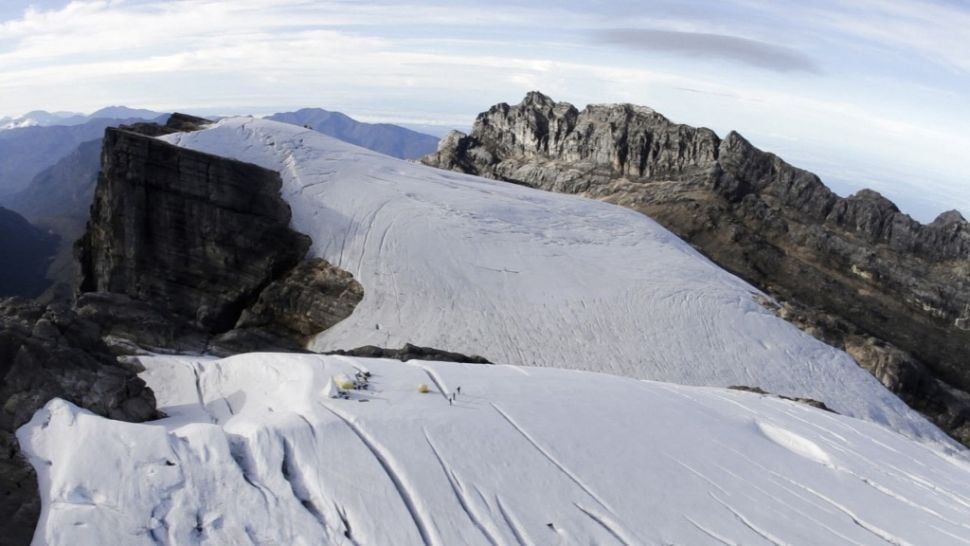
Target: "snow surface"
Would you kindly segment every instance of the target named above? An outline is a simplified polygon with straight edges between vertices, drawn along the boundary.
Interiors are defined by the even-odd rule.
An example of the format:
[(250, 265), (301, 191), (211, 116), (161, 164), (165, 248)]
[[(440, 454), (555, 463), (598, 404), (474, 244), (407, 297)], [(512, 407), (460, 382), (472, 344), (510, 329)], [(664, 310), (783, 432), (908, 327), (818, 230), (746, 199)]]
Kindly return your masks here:
[[(680, 386), (572, 370), (367, 359), (314, 355), (247, 354), (220, 360), (172, 356), (145, 358), (146, 378), (170, 418), (151, 423), (129, 424), (99, 417), (54, 399), (17, 433), (38, 472), (45, 504), (35, 543), (56, 545), (157, 544), (369, 545), (746, 544), (964, 545), (970, 543), (970, 464), (877, 425), (771, 397), (713, 388)], [(327, 395), (338, 373), (351, 378), (365, 370), (371, 373), (369, 389), (350, 391), (350, 400)], [(432, 387), (428, 395), (416, 392), (422, 382)], [(453, 406), (446, 397), (461, 387)]]
[(954, 447), (944, 434), (893, 396), (846, 354), (821, 343), (769, 312), (753, 300), (756, 289), (722, 270), (646, 216), (618, 206), (440, 170), (390, 158), (299, 127), (254, 118), (230, 118), (199, 132), (162, 137), (178, 145), (254, 163), (280, 172), (284, 180), (283, 195), (293, 209), (293, 227), (313, 237), (312, 253), (352, 273), (364, 287), (365, 297), (350, 317), (317, 337), (312, 346), (316, 350), (345, 349), (365, 345), (400, 347), (406, 342), (488, 357), (493, 362), (531, 366), (570, 367), (682, 384), (714, 386), (746, 385), (775, 393), (818, 399), (840, 413), (883, 423), (908, 435)]

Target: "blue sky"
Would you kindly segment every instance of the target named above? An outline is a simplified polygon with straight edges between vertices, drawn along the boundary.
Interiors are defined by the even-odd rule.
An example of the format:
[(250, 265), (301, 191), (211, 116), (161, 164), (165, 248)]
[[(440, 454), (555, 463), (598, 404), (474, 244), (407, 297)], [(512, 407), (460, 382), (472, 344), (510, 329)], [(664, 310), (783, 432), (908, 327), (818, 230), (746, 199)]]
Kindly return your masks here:
[(758, 1), (746, 0), (663, 1), (604, 0), (532, 2), (450, 0), (446, 2), (271, 0), (162, 0), (6, 1), (0, 7), (0, 116), (21, 114), (32, 109), (91, 111), (109, 104), (206, 113), (266, 113), (308, 106), (339, 110), (364, 120), (469, 126), (477, 113), (498, 102), (517, 102), (533, 88), (581, 107), (588, 103), (629, 102), (651, 106), (676, 121), (710, 127), (722, 135), (734, 128), (758, 145), (815, 172), (841, 194), (870, 186), (895, 200), (903, 210), (925, 221), (944, 209), (958, 208), (970, 217), (970, 31), (970, 4), (961, 1), (873, 0)]

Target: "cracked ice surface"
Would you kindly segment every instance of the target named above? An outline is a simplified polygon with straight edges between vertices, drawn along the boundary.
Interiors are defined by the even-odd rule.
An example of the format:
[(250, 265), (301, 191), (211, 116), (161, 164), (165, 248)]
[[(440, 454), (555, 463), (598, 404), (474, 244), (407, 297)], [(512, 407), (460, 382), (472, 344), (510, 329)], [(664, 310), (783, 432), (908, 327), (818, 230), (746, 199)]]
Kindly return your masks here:
[(199, 132), (162, 137), (178, 145), (253, 163), (281, 172), (284, 197), (293, 209), (293, 227), (313, 238), (311, 253), (353, 273), (364, 287), (364, 298), (350, 317), (316, 337), (315, 350), (344, 349), (365, 345), (399, 347), (407, 342), (486, 357), (504, 364), (576, 368), (689, 385), (759, 387), (771, 393), (819, 399), (838, 412), (882, 423), (907, 435), (954, 447), (954, 442), (886, 390), (847, 355), (808, 336), (751, 300), (756, 289), (723, 271), (646, 216), (613, 205), (435, 169), (387, 157), (299, 127), (254, 118), (232, 118)]
[[(392, 544), (396, 545), (513, 544), (967, 544), (970, 539), (970, 467), (967, 462), (873, 424), (771, 397), (714, 388), (680, 386), (570, 370), (363, 359), (315, 355), (247, 354), (220, 360), (173, 356), (144, 358), (146, 378), (169, 417), (153, 423), (131, 424), (100, 418), (59, 400), (51, 401), (17, 436), (38, 470), (45, 508), (35, 542), (54, 545), (155, 544)], [(335, 374), (354, 375), (365, 370), (372, 374), (368, 390), (351, 391), (349, 400), (331, 398), (327, 387)], [(434, 378), (431, 392), (421, 395), (415, 387)], [(445, 396), (462, 387), (452, 406)]]

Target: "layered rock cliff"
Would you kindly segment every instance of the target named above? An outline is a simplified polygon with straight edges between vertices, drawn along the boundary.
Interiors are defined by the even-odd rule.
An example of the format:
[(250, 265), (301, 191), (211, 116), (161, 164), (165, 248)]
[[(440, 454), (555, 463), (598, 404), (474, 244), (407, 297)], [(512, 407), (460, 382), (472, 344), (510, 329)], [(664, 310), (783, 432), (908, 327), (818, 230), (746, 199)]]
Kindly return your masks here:
[(278, 194), (281, 184), (278, 174), (256, 166), (186, 150), (127, 130), (107, 129), (102, 151), (102, 170), (94, 198), (87, 232), (78, 243), (78, 256), (81, 266), (80, 292), (110, 292), (153, 303), (161, 311), (181, 317), (202, 328), (226, 332), (264, 286), (296, 265), (302, 258), (310, 244), (309, 238), (289, 229), (290, 209)]
[[(303, 262), (311, 239), (290, 229), (290, 208), (280, 195), (281, 180), (278, 173), (253, 165), (174, 146), (151, 137), (173, 131), (171, 127), (145, 124), (106, 131), (102, 155), (102, 168), (86, 233), (75, 248), (81, 268), (78, 303), (79, 313), (100, 323), (112, 338), (127, 340), (151, 349), (171, 351), (207, 351), (221, 354), (260, 349), (302, 350), (305, 339), (347, 317), (362, 297), (362, 288), (350, 275), (321, 260)], [(174, 115), (188, 129), (196, 126)]]
[[(834, 194), (812, 173), (790, 166), (776, 155), (759, 150), (734, 131), (722, 139), (709, 129), (677, 124), (650, 109), (631, 105), (589, 105), (582, 111), (533, 91), (518, 105), (499, 104), (479, 115), (470, 135), (455, 132), (443, 139), (437, 152), (421, 160), (426, 164), (550, 190), (578, 194), (623, 205), (650, 215), (726, 268), (782, 300), (803, 326), (831, 344), (847, 349), (891, 389), (966, 444), (970, 445), (970, 404), (964, 392), (970, 388), (970, 226), (958, 212), (946, 212), (927, 226), (915, 221), (877, 193), (866, 190), (844, 199)], [(911, 371), (887, 372), (887, 367)]]

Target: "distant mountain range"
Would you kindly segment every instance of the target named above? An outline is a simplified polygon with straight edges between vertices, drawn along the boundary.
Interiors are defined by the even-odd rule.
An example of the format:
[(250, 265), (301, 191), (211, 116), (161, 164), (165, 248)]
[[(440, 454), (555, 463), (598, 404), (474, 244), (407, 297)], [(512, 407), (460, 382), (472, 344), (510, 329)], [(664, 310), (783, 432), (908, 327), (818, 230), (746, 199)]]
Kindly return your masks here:
[(395, 125), (382, 123), (376, 124), (359, 122), (339, 112), (334, 112), (316, 108), (306, 108), (294, 112), (276, 113), (266, 119), (304, 126), (353, 144), (394, 157), (405, 159), (417, 159), (436, 151), (439, 138)]
[(0, 118), (0, 131), (5, 130), (35, 126), (62, 125), (73, 125), (84, 122), (85, 115), (73, 112), (48, 112), (40, 110), (30, 112), (19, 117), (6, 117)]
[(33, 111), (18, 117), (6, 117), (0, 118), (0, 131), (30, 127), (63, 126), (80, 125), (95, 119), (118, 119), (131, 118), (154, 119), (164, 114), (144, 109), (136, 109), (123, 106), (110, 106), (96, 111), (89, 115), (73, 112), (60, 111), (56, 112), (49, 112), (41, 110)]
[(33, 126), (0, 131), (0, 200), (25, 188), (37, 174), (73, 152), (81, 143), (101, 138), (106, 127), (146, 120), (154, 120), (163, 121), (167, 115), (151, 112), (152, 117), (124, 117), (120, 118), (104, 117), (93, 118), (76, 125)]

